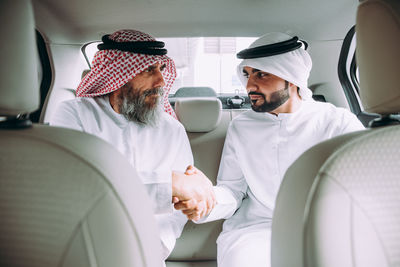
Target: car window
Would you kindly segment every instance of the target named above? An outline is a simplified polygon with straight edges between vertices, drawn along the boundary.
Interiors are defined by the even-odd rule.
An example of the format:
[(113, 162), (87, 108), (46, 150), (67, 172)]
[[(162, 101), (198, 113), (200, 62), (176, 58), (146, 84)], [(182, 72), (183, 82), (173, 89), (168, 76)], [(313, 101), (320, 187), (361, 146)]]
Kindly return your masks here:
[[(159, 40), (164, 41), (168, 50), (168, 55), (174, 60), (177, 70), (177, 78), (170, 92), (172, 94), (181, 87), (204, 86), (213, 88), (217, 94), (244, 94), (246, 93), (237, 76), (235, 67), (239, 64), (240, 60), (236, 58), (236, 53), (250, 45), (256, 38), (248, 37), (198, 37), (196, 38), (158, 38)], [(101, 42), (92, 42), (85, 45), (82, 51), (90, 64), (97, 49), (97, 45)]]
[(338, 76), (350, 107), (351, 111), (355, 114), (364, 125), (364, 126), (368, 126), (369, 122), (374, 119), (378, 117), (378, 114), (366, 113), (360, 99), (360, 90), (362, 90), (359, 85), (359, 79), (358, 68), (356, 60), (356, 38), (355, 25), (347, 33), (342, 46), (339, 59), (338, 68)]

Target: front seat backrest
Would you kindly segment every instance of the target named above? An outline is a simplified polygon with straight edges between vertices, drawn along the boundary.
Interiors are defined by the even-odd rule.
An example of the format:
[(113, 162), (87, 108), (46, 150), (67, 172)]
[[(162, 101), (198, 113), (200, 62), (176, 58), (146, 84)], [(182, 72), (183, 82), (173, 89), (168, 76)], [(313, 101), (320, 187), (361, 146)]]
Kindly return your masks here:
[(68, 267), (91, 266), (162, 266), (160, 241), (157, 228), (145, 190), (134, 170), (124, 157), (107, 143), (93, 136), (72, 130), (33, 124), (24, 115), (37, 109), (39, 105), (39, 87), (37, 81), (34, 23), (31, 3), (27, 0), (2, 0), (0, 4), (0, 33), (7, 39), (0, 44), (2, 63), (6, 67), (0, 68), (0, 162), (0, 266), (63, 266)]
[(356, 29), (357, 33), (357, 62), (359, 66), (361, 98), (366, 111), (379, 113), (382, 118), (373, 122), (370, 130), (343, 135), (316, 145), (307, 151), (294, 162), (286, 173), (278, 194), (272, 223), (272, 267), (284, 266), (325, 267), (337, 266), (346, 267), (360, 266), (367, 267), (387, 267), (400, 266), (400, 142), (400, 130), (399, 121), (392, 114), (400, 112), (400, 86), (398, 82), (398, 65), (400, 54), (397, 43), (400, 39), (400, 5), (398, 1), (388, 0), (367, 0), (361, 2), (358, 8)]

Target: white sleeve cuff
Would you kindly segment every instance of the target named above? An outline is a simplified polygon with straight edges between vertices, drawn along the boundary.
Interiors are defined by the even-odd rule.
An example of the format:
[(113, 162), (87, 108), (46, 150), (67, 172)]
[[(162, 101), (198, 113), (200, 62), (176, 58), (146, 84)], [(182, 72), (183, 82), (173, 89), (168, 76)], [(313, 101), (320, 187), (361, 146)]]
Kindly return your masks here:
[(221, 219), (226, 219), (232, 216), (236, 210), (238, 204), (235, 198), (231, 192), (231, 191), (223, 187), (219, 186), (213, 186), (216, 197), (217, 203), (216, 205), (210, 213), (210, 214), (196, 221), (192, 221), (195, 223), (205, 223)]
[(144, 171), (139, 171), (137, 172), (141, 180), (145, 187), (150, 198), (152, 202), (153, 209), (155, 214), (168, 213), (173, 213), (172, 196), (172, 172), (168, 170), (166, 171), (156, 171), (152, 172)]
[(170, 213), (174, 212), (173, 211), (172, 198), (172, 187), (170, 183), (157, 183), (153, 184), (145, 184), (145, 187), (150, 198), (152, 202), (153, 209), (155, 214)]

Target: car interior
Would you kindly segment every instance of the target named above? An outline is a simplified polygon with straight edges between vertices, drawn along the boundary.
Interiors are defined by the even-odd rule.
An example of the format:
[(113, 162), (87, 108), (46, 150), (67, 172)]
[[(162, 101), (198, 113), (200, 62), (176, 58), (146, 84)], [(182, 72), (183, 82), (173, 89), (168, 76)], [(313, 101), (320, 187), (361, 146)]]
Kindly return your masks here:
[[(284, 32), (306, 40), (313, 63), (309, 86), (316, 101), (328, 102), (352, 111), (365, 126), (366, 130), (343, 135), (316, 145), (300, 156), (287, 171), (280, 187), (272, 222), (271, 267), (297, 266), (346, 267), (400, 266), (400, 149), (399, 136), (400, 88), (397, 79), (399, 71), (400, 3), (396, 0), (329, 1), (325, 0), (279, 1), (208, 0), (202, 1), (172, 0), (69, 0), (0, 0), (0, 32), (3, 37), (0, 53), (3, 63), (0, 76), (0, 266), (163, 266), (158, 231), (148, 196), (134, 169), (125, 158), (106, 142), (90, 134), (48, 125), (58, 105), (63, 101), (75, 98), (75, 91), (80, 81), (90, 69), (97, 44), (103, 35), (119, 29), (138, 29), (165, 41), (170, 56), (177, 66), (178, 78), (168, 98), (188, 135), (195, 165), (215, 184), (227, 129), (234, 117), (252, 108), (246, 91), (237, 80), (235, 54), (266, 32)], [(167, 267), (217, 267), (217, 238), (222, 228), (223, 219), (205, 224), (187, 223), (171, 254), (166, 261)]]

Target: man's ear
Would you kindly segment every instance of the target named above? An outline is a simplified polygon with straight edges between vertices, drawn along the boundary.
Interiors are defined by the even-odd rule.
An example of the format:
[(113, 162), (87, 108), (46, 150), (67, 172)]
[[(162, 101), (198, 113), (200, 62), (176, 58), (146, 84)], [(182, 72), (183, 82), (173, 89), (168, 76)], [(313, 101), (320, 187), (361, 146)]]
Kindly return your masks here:
[(109, 96), (109, 102), (111, 106), (115, 112), (120, 113), (118, 105), (119, 101), (119, 96), (121, 92), (121, 88), (119, 88), (119, 89), (108, 94)]
[(298, 87), (294, 84), (290, 82), (288, 82), (288, 86), (290, 91), (293, 92), (295, 92), (297, 89), (297, 93), (299, 91), (299, 87)]
[(302, 99), (301, 95), (300, 94), (300, 87), (296, 86), (294, 87), (297, 89), (295, 89), (299, 98)]
[(300, 88), (296, 85), (290, 82), (288, 84), (290, 93), (293, 94), (297, 93), (297, 95), (301, 98), (299, 91), (300, 91)]

